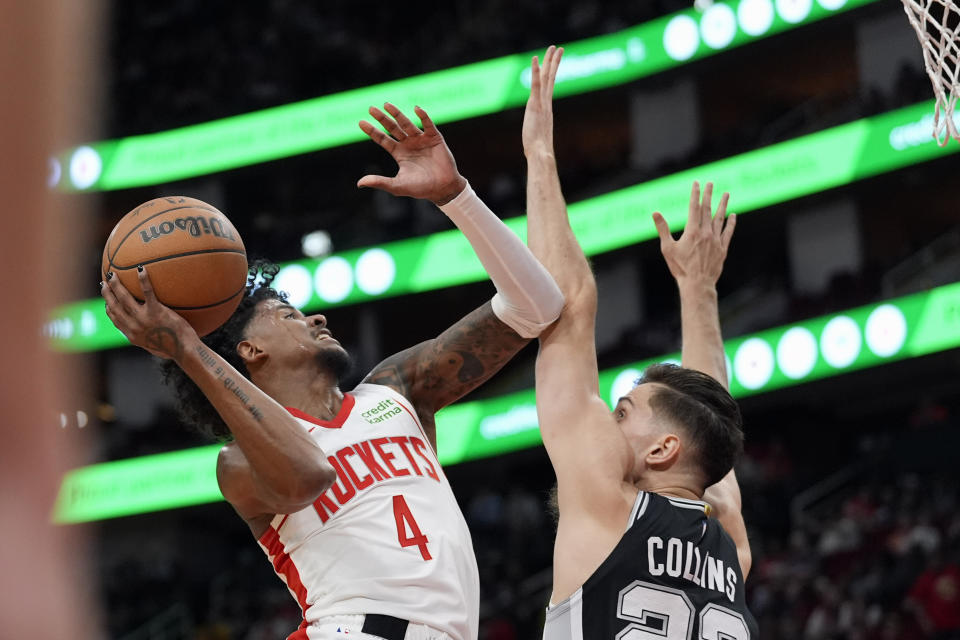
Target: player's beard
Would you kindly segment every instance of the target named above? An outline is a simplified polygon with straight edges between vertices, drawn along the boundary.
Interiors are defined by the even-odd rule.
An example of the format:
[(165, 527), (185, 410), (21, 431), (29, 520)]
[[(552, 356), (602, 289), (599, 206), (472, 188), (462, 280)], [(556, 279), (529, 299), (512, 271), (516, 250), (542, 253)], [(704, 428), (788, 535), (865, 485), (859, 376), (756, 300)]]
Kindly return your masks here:
[(318, 364), (323, 368), (331, 372), (338, 381), (342, 380), (352, 369), (354, 365), (353, 359), (345, 349), (341, 348), (328, 348), (320, 351), (317, 355)]

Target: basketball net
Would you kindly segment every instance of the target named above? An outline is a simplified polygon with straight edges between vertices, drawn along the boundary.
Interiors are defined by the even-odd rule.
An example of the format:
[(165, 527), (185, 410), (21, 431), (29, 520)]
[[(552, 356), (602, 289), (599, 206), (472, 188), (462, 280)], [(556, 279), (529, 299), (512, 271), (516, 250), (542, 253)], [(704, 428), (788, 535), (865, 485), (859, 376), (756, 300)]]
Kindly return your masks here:
[(902, 0), (906, 14), (918, 37), (922, 48), (925, 68), (932, 84), (936, 100), (933, 135), (940, 146), (945, 146), (951, 137), (960, 142), (960, 135), (954, 113), (954, 108), (960, 94), (960, 83), (957, 78), (960, 71), (960, 9), (953, 0)]

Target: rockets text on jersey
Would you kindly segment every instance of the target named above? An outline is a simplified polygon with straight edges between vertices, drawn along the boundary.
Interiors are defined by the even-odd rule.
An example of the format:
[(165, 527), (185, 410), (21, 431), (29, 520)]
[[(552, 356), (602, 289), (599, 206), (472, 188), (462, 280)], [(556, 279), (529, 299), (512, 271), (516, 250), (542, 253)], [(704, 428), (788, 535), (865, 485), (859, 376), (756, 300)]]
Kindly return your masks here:
[(320, 444), (337, 473), (337, 481), (310, 506), (294, 514), (276, 516), (258, 542), (302, 608), (306, 625), (325, 616), (347, 614), (384, 614), (428, 625), (459, 639), (476, 638), (478, 625), (479, 579), (469, 530), (430, 442), (411, 403), (396, 391), (382, 385), (362, 384), (345, 396), (341, 410), (332, 421), (322, 421), (294, 409), (289, 410)]

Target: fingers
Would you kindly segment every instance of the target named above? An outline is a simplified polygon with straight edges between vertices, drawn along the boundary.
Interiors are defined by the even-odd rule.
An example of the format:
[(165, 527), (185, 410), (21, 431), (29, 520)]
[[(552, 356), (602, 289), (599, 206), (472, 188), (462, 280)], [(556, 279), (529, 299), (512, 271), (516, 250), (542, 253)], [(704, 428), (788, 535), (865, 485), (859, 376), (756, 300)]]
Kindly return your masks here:
[(734, 231), (736, 224), (737, 218), (736, 214), (732, 214), (726, 218), (726, 223), (721, 235), (721, 244), (725, 252), (728, 250)]
[(552, 98), (557, 72), (563, 52), (562, 48), (550, 45), (544, 54), (543, 63), (541, 67), (538, 56), (533, 56), (531, 64), (531, 96), (542, 97), (547, 100)]
[(139, 264), (137, 268), (138, 274), (138, 278), (141, 289), (143, 293), (145, 303), (152, 306), (158, 302), (146, 268)]
[(716, 212), (711, 221), (712, 227), (714, 234), (719, 235), (721, 234), (724, 227), (724, 220), (726, 216), (727, 205), (729, 200), (729, 193), (725, 192), (722, 196)]
[(398, 195), (393, 186), (395, 181), (394, 178), (378, 175), (365, 175), (357, 183), (357, 187), (362, 188), (373, 188), (382, 190), (395, 195)]
[(670, 242), (673, 240), (670, 231), (669, 226), (662, 214), (659, 212), (655, 212), (652, 217), (662, 245)]
[(411, 136), (418, 135), (422, 133), (416, 125), (404, 114), (395, 106), (388, 102), (383, 105), (386, 110), (395, 120), (404, 136)]
[(699, 226), (700, 189), (699, 181), (694, 181), (691, 191), (688, 213), (687, 227)]
[(368, 112), (392, 137), (398, 141), (402, 141), (408, 137), (397, 122), (382, 111), (378, 107), (370, 106)]
[(424, 133), (435, 133), (439, 135), (439, 131), (430, 117), (425, 110), (418, 106), (414, 106), (414, 111), (421, 121)]
[(712, 182), (707, 182), (702, 195), (702, 198), (699, 209), (700, 218), (698, 224), (701, 226), (705, 226), (711, 221), (713, 184)]
[(359, 127), (376, 143), (388, 152), (392, 154), (398, 144), (396, 140), (387, 135), (370, 123), (364, 120), (359, 122)]
[(107, 285), (120, 307), (124, 309), (128, 314), (132, 315), (139, 307), (140, 303), (128, 290), (120, 281), (118, 277), (114, 273), (113, 277), (108, 278)]
[(551, 45), (548, 49), (544, 62), (544, 66), (546, 73), (546, 77), (544, 81), (545, 96), (552, 98), (558, 70), (563, 54), (563, 48)]
[[(119, 279), (111, 272), (108, 276), (106, 281), (101, 284), (101, 294), (106, 304), (106, 313), (115, 326), (129, 339), (128, 331), (135, 320), (132, 312), (135, 307), (131, 308), (128, 303), (138, 305), (123, 285), (119, 283)], [(127, 301), (121, 298), (120, 292), (126, 295)]]
[[(117, 310), (116, 305), (111, 305), (109, 301), (105, 304), (105, 310), (106, 314), (115, 327), (119, 330), (124, 337), (129, 341), (131, 340), (131, 336), (127, 328), (129, 324), (126, 315)], [(105, 292), (108, 288), (104, 285), (101, 290)], [(106, 299), (106, 295), (104, 292), (104, 296)]]
[(531, 97), (535, 96), (539, 96), (540, 90), (540, 69), (538, 56), (534, 55), (532, 59), (531, 64), (531, 80), (530, 93)]

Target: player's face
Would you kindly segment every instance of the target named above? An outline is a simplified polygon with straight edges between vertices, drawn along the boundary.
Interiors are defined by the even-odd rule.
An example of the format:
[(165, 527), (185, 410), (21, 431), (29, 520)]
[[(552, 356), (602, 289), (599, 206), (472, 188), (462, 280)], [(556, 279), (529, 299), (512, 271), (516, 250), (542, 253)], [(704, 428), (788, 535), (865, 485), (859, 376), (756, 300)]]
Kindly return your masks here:
[(256, 342), (273, 361), (288, 363), (294, 365), (300, 362), (319, 359), (321, 361), (346, 359), (347, 355), (345, 350), (326, 327), (326, 318), (321, 314), (305, 315), (293, 306), (279, 300), (268, 300), (261, 303), (247, 330), (248, 337)]
[(649, 402), (650, 397), (655, 388), (654, 382), (635, 386), (630, 392), (620, 398), (613, 411), (613, 415), (636, 458), (640, 461), (645, 457), (645, 453), (657, 440), (664, 432), (655, 417)]

